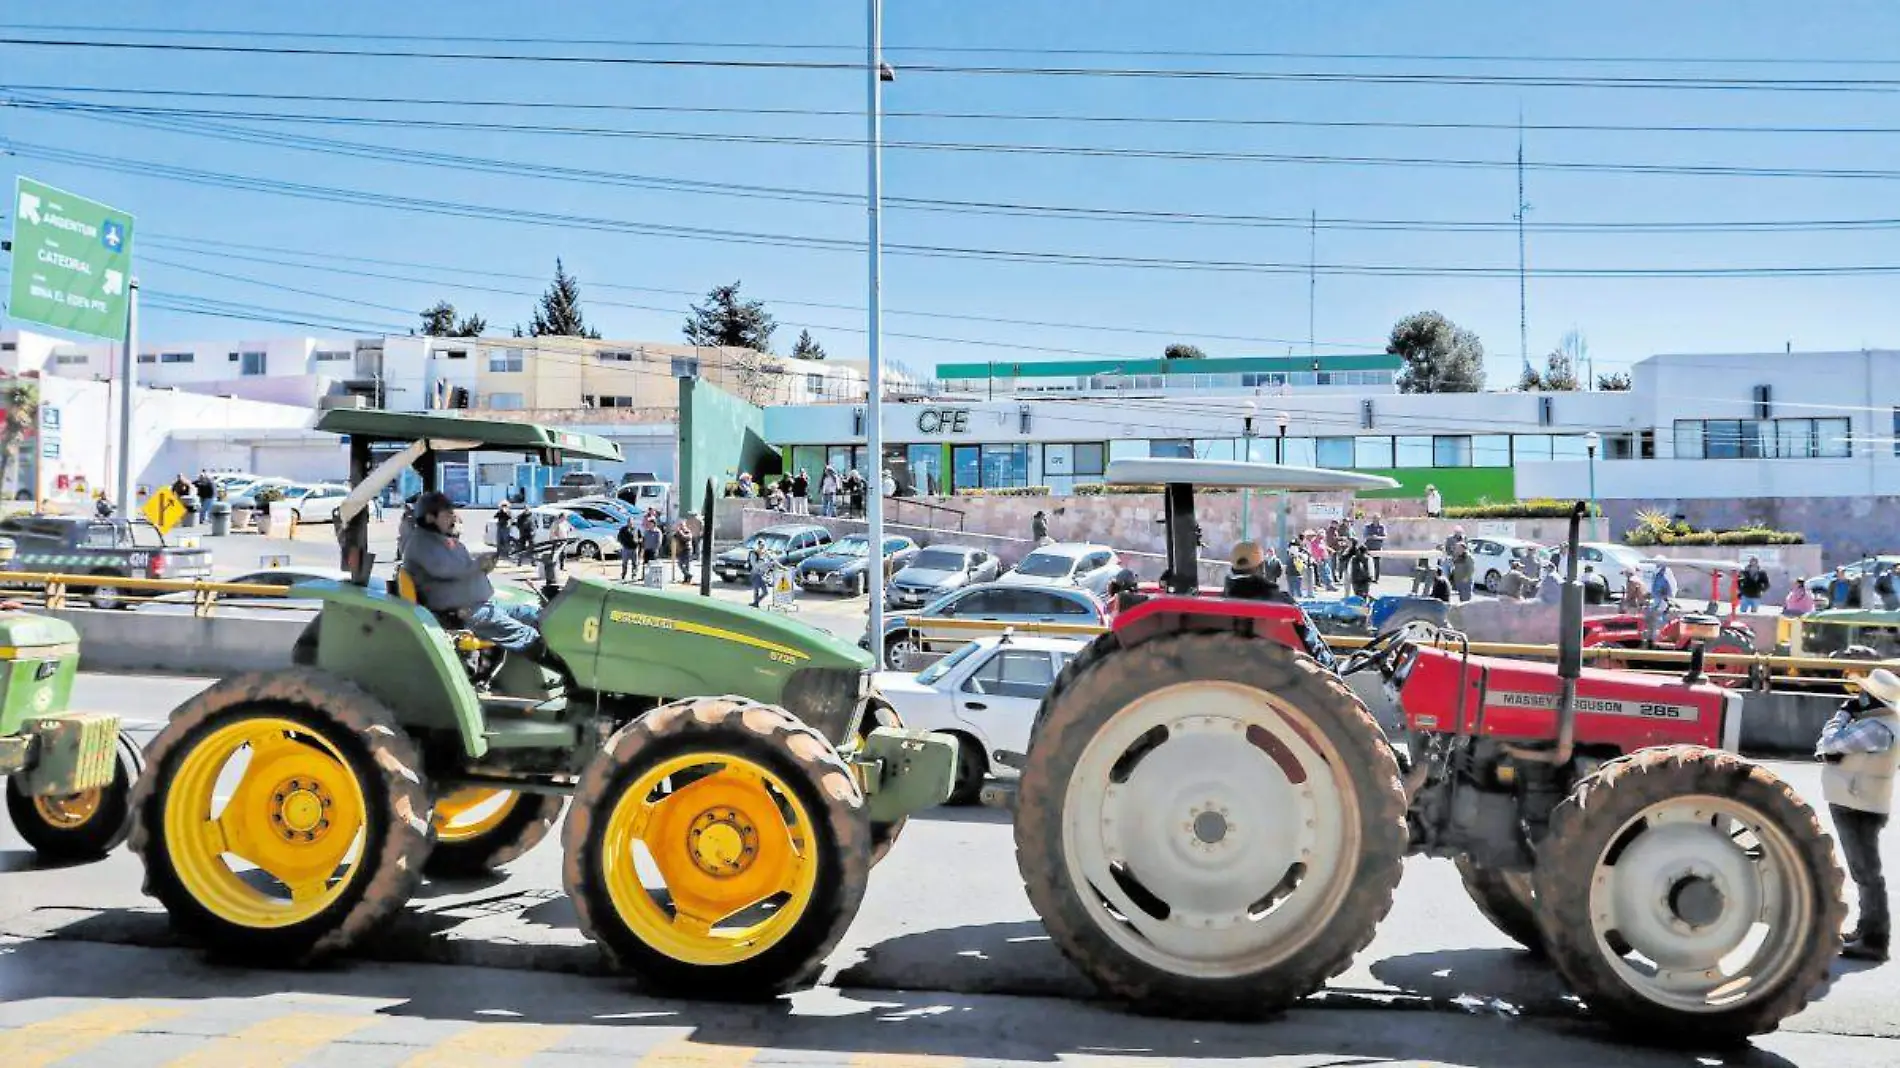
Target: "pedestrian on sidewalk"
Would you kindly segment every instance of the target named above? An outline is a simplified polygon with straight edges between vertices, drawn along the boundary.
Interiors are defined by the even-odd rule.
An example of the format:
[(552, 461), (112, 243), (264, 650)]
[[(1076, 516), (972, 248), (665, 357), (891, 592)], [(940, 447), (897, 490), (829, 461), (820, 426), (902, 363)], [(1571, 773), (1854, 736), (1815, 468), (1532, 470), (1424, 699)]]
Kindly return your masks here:
[(1475, 561), (1461, 538), (1451, 561), (1451, 584), (1460, 602), (1465, 603), (1471, 601), (1475, 568)]
[(1381, 559), (1377, 554), (1384, 549), (1387, 538), (1387, 530), (1380, 515), (1374, 514), (1366, 522), (1363, 532), (1364, 545), (1369, 554), (1372, 578), (1375, 583), (1381, 578)]
[(1751, 555), (1737, 578), (1737, 592), (1739, 596), (1739, 611), (1744, 612), (1761, 612), (1762, 599), (1770, 587), (1770, 581), (1757, 556)]
[(641, 532), (635, 527), (636, 519), (630, 515), (615, 534), (619, 550), (620, 566), (619, 581), (626, 582), (637, 579), (641, 562)]
[(809, 498), (810, 482), (806, 470), (800, 469), (792, 480), (792, 513), (799, 515), (810, 515)]
[(1305, 583), (1311, 563), (1296, 538), (1288, 541), (1286, 548), (1287, 556), (1285, 566), (1286, 585), (1289, 592), (1296, 600), (1305, 594)]
[(866, 482), (862, 474), (853, 467), (844, 477), (844, 489), (849, 498), (850, 506), (850, 515), (854, 517), (862, 517), (864, 513)]
[(655, 563), (662, 563), (662, 545), (664, 534), (658, 517), (650, 513), (644, 523), (642, 533), (642, 555), (643, 567)]
[(201, 514), (208, 523), (211, 503), (217, 500), (217, 485), (206, 470), (201, 469), (194, 483), (194, 489), (200, 502)]
[(1858, 591), (1856, 584), (1846, 573), (1844, 566), (1835, 566), (1827, 587), (1829, 603), (1827, 607), (1836, 609), (1856, 606), (1855, 602)]
[(1364, 546), (1355, 541), (1348, 544), (1346, 569), (1348, 582), (1353, 595), (1363, 599), (1369, 597), (1373, 578), (1371, 558)]
[(823, 515), (827, 517), (834, 517), (837, 513), (838, 496), (841, 488), (841, 482), (837, 470), (828, 464), (823, 469), (820, 480), (821, 503)]
[(1822, 774), (1824, 794), (1848, 871), (1859, 892), (1859, 920), (1853, 932), (1843, 935), (1842, 957), (1879, 962), (1888, 960), (1891, 928), (1888, 899), (1879, 850), (1879, 837), (1891, 810), (1894, 776), (1900, 769), (1900, 683), (1900, 677), (1878, 668), (1861, 681), (1859, 693), (1845, 700), (1824, 728), (1814, 750), (1817, 758), (1825, 762)]
[(510, 560), (514, 536), (514, 518), (509, 501), (504, 497), (494, 515), (496, 530), (495, 538), (496, 560), (501, 561)]
[(692, 583), (691, 567), (692, 539), (685, 520), (681, 519), (674, 525), (671, 535), (671, 545), (678, 574), (682, 583)]
[(1432, 484), (1427, 484), (1425, 496), (1425, 504), (1427, 516), (1434, 518), (1441, 516), (1443, 511), (1442, 497), (1436, 486)]
[(1046, 510), (1037, 510), (1032, 517), (1032, 541), (1038, 546), (1050, 543)]
[(758, 608), (769, 593), (769, 578), (771, 563), (766, 550), (760, 541), (755, 540), (748, 549), (747, 558), (752, 596), (751, 607)]

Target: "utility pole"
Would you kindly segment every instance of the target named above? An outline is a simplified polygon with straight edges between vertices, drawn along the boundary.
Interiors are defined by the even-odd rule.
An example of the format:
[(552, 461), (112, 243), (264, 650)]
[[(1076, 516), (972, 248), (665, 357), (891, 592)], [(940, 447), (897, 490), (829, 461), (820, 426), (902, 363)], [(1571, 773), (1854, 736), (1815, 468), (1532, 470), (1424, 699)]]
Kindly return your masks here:
[(1515, 215), (1517, 230), (1519, 258), (1520, 353), (1523, 369), (1527, 377), (1532, 368), (1528, 355), (1525, 218), (1530, 206), (1525, 197), (1523, 120), (1520, 110), (1516, 164), (1517, 186), (1517, 209)]
[(868, 0), (867, 53), (868, 242), (867, 343), (867, 420), (866, 424), (868, 560), (873, 562), (867, 569), (868, 619), (873, 654), (884, 668), (883, 620), (885, 578), (883, 563), (883, 471), (881, 421), (881, 124), (881, 88), (885, 76), (881, 56), (881, 0)]
[(1310, 212), (1309, 222), (1309, 357), (1316, 357), (1315, 322), (1316, 288), (1316, 208)]
[(139, 301), (139, 280), (134, 277), (128, 280), (128, 302), (125, 339), (120, 355), (121, 413), (117, 467), (120, 518), (129, 521), (135, 515), (136, 506), (133, 480), (132, 447), (135, 399)]

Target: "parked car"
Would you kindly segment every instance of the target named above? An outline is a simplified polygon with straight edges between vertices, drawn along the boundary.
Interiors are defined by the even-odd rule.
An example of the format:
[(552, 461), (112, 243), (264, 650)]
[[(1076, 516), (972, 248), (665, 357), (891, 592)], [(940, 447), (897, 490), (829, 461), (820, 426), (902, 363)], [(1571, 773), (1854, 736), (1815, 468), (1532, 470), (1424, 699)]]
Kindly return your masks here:
[(558, 503), (589, 495), (612, 494), (614, 487), (612, 480), (600, 473), (585, 471), (571, 471), (564, 474), (558, 483), (544, 488), (541, 495), (544, 504)]
[(1629, 576), (1633, 574), (1644, 580), (1648, 579), (1648, 570), (1645, 566), (1646, 556), (1637, 548), (1613, 543), (1585, 542), (1579, 548), (1580, 567), (1591, 567), (1604, 578), (1612, 597), (1619, 598)]
[(1473, 572), (1477, 585), (1490, 592), (1497, 592), (1503, 575), (1507, 573), (1513, 560), (1523, 561), (1525, 573), (1534, 578), (1540, 574), (1542, 545), (1522, 539), (1505, 537), (1479, 537), (1468, 540), (1467, 547), (1473, 558), (1474, 567)]
[(257, 494), (267, 488), (274, 488), (285, 493), (296, 484), (288, 479), (272, 476), (252, 479), (248, 484), (244, 484), (241, 489), (227, 490), (227, 499), (234, 508), (256, 509), (257, 505), (256, 498)]
[(644, 513), (617, 498), (595, 495), (561, 502), (563, 507), (574, 509), (590, 508), (606, 513), (618, 521), (631, 517), (637, 521), (644, 518)]
[[(868, 535), (852, 534), (838, 540), (828, 548), (806, 559), (796, 567), (796, 580), (807, 590), (863, 595), (869, 587), (870, 543)], [(887, 535), (883, 540), (881, 557), (886, 580), (909, 564), (919, 551), (917, 544), (907, 536)]]
[(294, 485), (284, 489), (284, 498), (291, 506), (293, 523), (333, 523), (339, 507), (350, 491), (347, 486), (332, 484), (316, 484), (312, 485)]
[(674, 514), (672, 484), (649, 477), (634, 476), (621, 483), (612, 495), (643, 513), (649, 509), (655, 509), (663, 516)]
[(958, 767), (948, 805), (967, 805), (976, 801), (986, 776), (1014, 777), (1018, 772), (1002, 764), (992, 764), (990, 755), (1000, 749), (1026, 753), (1034, 720), (1043, 697), (1064, 666), (1088, 644), (1085, 640), (1007, 634), (974, 640), (915, 675), (894, 671), (880, 672), (875, 678), (875, 691), (892, 707), (905, 726), (950, 736), (959, 742)]
[[(591, 516), (564, 505), (543, 505), (529, 509), (537, 541), (544, 540), (556, 514), (564, 514), (568, 518), (573, 539), (567, 555), (587, 559), (598, 559), (617, 554), (619, 550), (617, 534), (621, 524), (618, 520), (600, 518), (606, 514), (596, 511)], [(491, 545), (495, 542), (494, 522), (489, 522), (485, 528)]]
[(892, 576), (886, 600), (888, 606), (895, 608), (920, 607), (954, 589), (994, 580), (998, 575), (999, 561), (992, 553), (976, 548), (952, 545), (932, 545), (921, 550), (909, 564)]
[[(1859, 589), (1862, 575), (1870, 571), (1876, 578), (1884, 572), (1900, 571), (1900, 556), (1884, 555), (1866, 558), (1844, 565), (1844, 573)], [(1807, 580), (1807, 586), (1818, 602), (1832, 608), (1854, 607), (1877, 609), (1880, 605), (1830, 605), (1828, 591), (1834, 577), (1831, 569)], [(1742, 549), (1744, 562), (1747, 550)]]
[[(0, 521), (0, 534), (17, 544), (12, 570), (128, 578), (169, 579), (206, 579), (211, 575), (211, 555), (208, 550), (175, 545), (143, 518), (127, 521), (64, 516), (35, 515), (11, 517)], [(129, 607), (132, 599), (142, 595), (106, 583), (76, 592), (97, 609)]]
[(1038, 547), (998, 581), (1009, 585), (1078, 585), (1099, 596), (1105, 596), (1108, 586), (1124, 567), (1117, 553), (1110, 546), (1088, 543), (1055, 543)]
[[(1109, 604), (1080, 586), (1014, 586), (996, 582), (962, 587), (937, 599), (917, 612), (886, 615), (881, 643), (884, 666), (901, 670), (922, 655), (949, 651), (977, 637), (1014, 628), (1020, 633), (1034, 633), (1044, 625), (1106, 626), (1110, 616)], [(869, 652), (872, 648), (868, 628), (858, 644)], [(932, 625), (952, 620), (946, 627)]]
[(832, 536), (827, 528), (814, 524), (782, 524), (761, 529), (745, 539), (740, 545), (722, 552), (714, 558), (713, 570), (724, 583), (739, 583), (749, 579), (748, 551), (755, 544), (763, 545), (774, 557), (787, 566), (793, 566), (832, 545)]

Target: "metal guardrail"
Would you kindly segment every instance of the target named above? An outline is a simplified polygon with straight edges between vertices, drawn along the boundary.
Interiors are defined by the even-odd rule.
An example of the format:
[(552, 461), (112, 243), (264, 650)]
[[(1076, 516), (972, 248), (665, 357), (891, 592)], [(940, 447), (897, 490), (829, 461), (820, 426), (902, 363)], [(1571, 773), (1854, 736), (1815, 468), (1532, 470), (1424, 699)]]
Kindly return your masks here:
[[(154, 593), (190, 593), (193, 616), (206, 617), (214, 615), (220, 596), (282, 600), (290, 596), (290, 588), (273, 585), (242, 583), (223, 583), (206, 580), (178, 580), (137, 578), (106, 575), (0, 571), (0, 597), (21, 592), (38, 595), (40, 606), (50, 609), (66, 609), (70, 590), (106, 587), (121, 591), (136, 591)], [(245, 606), (277, 610), (290, 609), (290, 605), (261, 604)], [(18, 587), (39, 587), (23, 592)]]

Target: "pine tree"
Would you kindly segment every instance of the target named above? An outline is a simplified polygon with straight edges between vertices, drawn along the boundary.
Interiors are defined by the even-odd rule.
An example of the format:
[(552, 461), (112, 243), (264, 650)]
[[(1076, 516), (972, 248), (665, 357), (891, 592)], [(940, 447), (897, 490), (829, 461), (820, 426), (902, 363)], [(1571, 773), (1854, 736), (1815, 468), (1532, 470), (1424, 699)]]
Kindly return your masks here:
[(425, 336), (443, 337), (452, 336), (456, 319), (456, 311), (453, 305), (445, 300), (419, 313), (422, 323), (421, 333)]
[(528, 332), (530, 336), (568, 336), (598, 339), (600, 334), (586, 326), (581, 308), (581, 299), (578, 279), (566, 273), (562, 261), (557, 258), (555, 277), (547, 291), (540, 299), (532, 317)]
[(827, 354), (821, 345), (813, 338), (808, 330), (802, 330), (790, 353), (791, 358), (800, 360), (821, 361), (825, 359)]
[(1485, 381), (1483, 345), (1475, 334), (1458, 326), (1438, 312), (1426, 311), (1407, 316), (1392, 328), (1386, 352), (1402, 358), (1404, 365), (1397, 382), (1400, 391), (1407, 393), (1457, 392), (1478, 392), (1483, 390)]
[(728, 285), (716, 286), (709, 293), (705, 304), (691, 305), (691, 314), (684, 324), (684, 335), (687, 341), (696, 346), (748, 348), (762, 353), (772, 353), (772, 339), (778, 325), (760, 301), (743, 301), (739, 294), (741, 283), (736, 281)]

